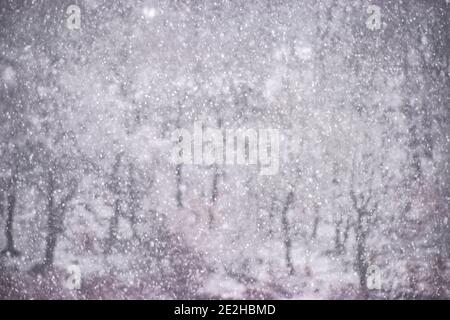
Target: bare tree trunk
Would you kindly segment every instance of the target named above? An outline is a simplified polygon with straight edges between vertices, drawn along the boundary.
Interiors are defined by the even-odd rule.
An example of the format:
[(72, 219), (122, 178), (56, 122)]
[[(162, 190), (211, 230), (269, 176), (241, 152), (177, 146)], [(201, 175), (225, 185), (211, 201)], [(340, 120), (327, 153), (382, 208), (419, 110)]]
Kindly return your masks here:
[(119, 153), (116, 157), (116, 160), (113, 168), (111, 190), (115, 197), (114, 204), (113, 216), (111, 218), (109, 228), (109, 235), (108, 240), (106, 244), (106, 248), (104, 252), (106, 254), (110, 254), (114, 245), (117, 240), (117, 235), (119, 219), (122, 214), (121, 207), (122, 202), (121, 198), (120, 181), (119, 173), (123, 154)]
[(56, 247), (57, 240), (57, 236), (59, 231), (58, 220), (58, 213), (56, 212), (54, 195), (55, 189), (55, 183), (53, 173), (50, 168), (48, 178), (47, 201), (47, 209), (48, 213), (47, 228), (46, 244), (45, 248), (44, 263), (43, 262), (44, 267), (49, 267), (53, 265), (54, 259), (54, 254)]
[(15, 249), (14, 240), (14, 215), (16, 204), (17, 173), (14, 171), (11, 176), (8, 186), (7, 194), (6, 199), (6, 208), (7, 214), (5, 230), (6, 246), (0, 253), (0, 255), (10, 255), (13, 257), (20, 255), (19, 250)]
[[(450, 260), (450, 183), (448, 178), (445, 184), (446, 188), (445, 187), (444, 199), (447, 199), (446, 203), (447, 213), (445, 227), (445, 234), (444, 238), (446, 257)], [(445, 108), (446, 111), (445, 116), (446, 122), (445, 120), (447, 130), (444, 132), (450, 132), (450, 108)], [(449, 23), (450, 15), (449, 10), (445, 10), (444, 25), (446, 30), (450, 29)], [(450, 72), (445, 72), (445, 87), (450, 88)], [(447, 35), (447, 41), (445, 41), (445, 45), (444, 49), (446, 53), (450, 51), (450, 39)], [(450, 163), (450, 143), (447, 139), (447, 163)], [(446, 54), (446, 66), (447, 70), (450, 70), (450, 55)]]
[(434, 287), (434, 291), (433, 296), (438, 298), (445, 299), (446, 297), (445, 290), (446, 286), (445, 281), (446, 283), (445, 276), (445, 257), (440, 253), (436, 253), (432, 259), (432, 283)]
[[(185, 207), (183, 205), (182, 180), (182, 168), (183, 168), (182, 164), (177, 164), (175, 169), (176, 181), (176, 192), (175, 196), (177, 208), (181, 209), (181, 208)], [(176, 128), (180, 128), (181, 127), (180, 120), (181, 122), (182, 113), (183, 115), (182, 106), (183, 102), (179, 100), (178, 107), (178, 116), (176, 120)]]
[[(367, 239), (369, 231), (368, 218), (378, 210), (378, 201), (374, 202), (371, 209), (368, 208), (370, 202), (372, 198), (373, 192), (371, 187), (366, 196), (360, 195), (360, 202), (352, 189), (350, 192), (350, 197), (353, 203), (353, 207), (357, 214), (355, 226), (356, 240), (356, 270), (358, 274), (361, 293), (366, 298), (368, 294), (367, 281), (368, 260), (367, 251)], [(353, 173), (352, 175), (352, 181), (354, 180)]]
[[(209, 210), (209, 227), (211, 228), (214, 222), (214, 212), (213, 210), (218, 198), (218, 189), (219, 179), (221, 175), (221, 172), (217, 163), (216, 162), (213, 166), (213, 177), (211, 195)], [(217, 127), (222, 130), (222, 119), (220, 115), (218, 115), (217, 122)]]
[(343, 221), (342, 217), (338, 217), (340, 218), (336, 221), (335, 222), (335, 235), (334, 239), (335, 245), (335, 250), (337, 254), (341, 254), (342, 252), (342, 247), (341, 232), (341, 228)]
[(176, 172), (175, 170), (176, 176), (176, 199), (177, 207), (179, 208), (183, 208), (182, 195), (181, 185), (182, 183), (182, 165), (180, 164), (179, 163), (176, 167)]
[(284, 206), (282, 212), (281, 219), (284, 236), (285, 254), (286, 264), (290, 275), (294, 275), (295, 271), (292, 261), (291, 254), (291, 245), (292, 247), (291, 239), (289, 233), (289, 226), (288, 222), (287, 213), (293, 201), (293, 197), (294, 197), (293, 191), (290, 191), (288, 195)]
[(51, 167), (48, 172), (47, 191), (47, 210), (48, 214), (47, 221), (47, 234), (45, 240), (45, 247), (44, 258), (43, 262), (36, 265), (32, 268), (33, 272), (41, 274), (47, 271), (53, 265), (54, 259), (54, 253), (56, 248), (58, 232), (59, 232), (58, 220), (58, 216), (57, 211), (55, 205), (55, 201), (54, 197), (55, 187), (54, 174)]
[(366, 241), (367, 235), (362, 222), (363, 216), (363, 212), (360, 210), (358, 210), (358, 214), (356, 228), (355, 233), (356, 231), (356, 265), (359, 278), (360, 287), (363, 297), (367, 297), (367, 270), (368, 268), (366, 254)]
[(346, 252), (346, 244), (351, 226), (350, 217), (345, 220), (341, 216), (338, 221), (335, 222), (335, 249), (336, 253), (340, 255)]
[(45, 240), (45, 249), (43, 262), (34, 266), (31, 271), (37, 273), (43, 273), (53, 266), (54, 260), (54, 255), (57, 245), (58, 236), (63, 230), (63, 223), (65, 211), (67, 208), (67, 204), (75, 195), (77, 188), (77, 183), (75, 179), (68, 183), (67, 193), (58, 201), (55, 197), (55, 193), (57, 189), (54, 170), (56, 170), (55, 166), (50, 166), (48, 173), (47, 190), (46, 194), (47, 198), (47, 210), (48, 214), (47, 223), (47, 234)]
[(106, 249), (105, 250), (105, 254), (110, 254), (112, 250), (112, 248), (117, 241), (117, 235), (119, 219), (121, 212), (120, 205), (121, 207), (120, 199), (116, 199), (114, 203), (114, 212), (110, 222), (109, 232), (109, 236)]
[(320, 220), (319, 209), (319, 208), (316, 203), (314, 206), (314, 211), (315, 215), (314, 217), (313, 228), (311, 236), (312, 239), (315, 239), (317, 235), (317, 232)]
[(128, 206), (131, 227), (133, 232), (133, 236), (135, 237), (137, 236), (136, 225), (138, 221), (136, 215), (140, 207), (139, 203), (140, 199), (139, 192), (136, 187), (135, 173), (136, 171), (134, 166), (131, 162), (129, 165), (128, 172)]
[(3, 217), (4, 215), (4, 209), (5, 211), (4, 203), (5, 195), (4, 197), (5, 192), (2, 185), (1, 186), (2, 182), (0, 179), (0, 217)]
[(349, 232), (351, 227), (351, 223), (350, 218), (348, 218), (345, 223), (346, 223), (344, 228), (343, 237), (341, 243), (341, 247), (342, 253), (345, 253), (346, 249), (346, 245), (348, 238)]
[(212, 187), (210, 203), (209, 210), (209, 227), (211, 228), (214, 222), (214, 214), (213, 209), (217, 201), (218, 195), (218, 182), (220, 174), (219, 169), (217, 164), (216, 163), (213, 167), (214, 172), (213, 176)]

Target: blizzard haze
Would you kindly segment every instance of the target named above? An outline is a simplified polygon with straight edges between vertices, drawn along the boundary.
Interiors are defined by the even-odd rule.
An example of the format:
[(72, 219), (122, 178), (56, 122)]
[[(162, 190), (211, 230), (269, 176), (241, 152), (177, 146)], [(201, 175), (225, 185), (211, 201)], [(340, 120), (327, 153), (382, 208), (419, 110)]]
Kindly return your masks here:
[(0, 299), (401, 299), (450, 298), (450, 64), (450, 1), (282, 0), (193, 1), (187, 0), (0, 0), (0, 251)]

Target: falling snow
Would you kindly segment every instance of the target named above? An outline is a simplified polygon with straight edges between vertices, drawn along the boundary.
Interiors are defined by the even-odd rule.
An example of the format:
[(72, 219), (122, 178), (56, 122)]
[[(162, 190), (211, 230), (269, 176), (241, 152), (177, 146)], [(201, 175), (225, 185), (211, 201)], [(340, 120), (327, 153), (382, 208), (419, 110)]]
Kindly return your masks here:
[[(373, 1), (314, 1), (258, 1), (86, 0), (75, 1), (23, 0), (0, 0), (0, 277), (0, 299), (62, 298), (75, 299), (169, 299), (190, 298), (276, 299), (381, 298), (402, 299), (450, 297), (450, 105), (450, 36), (449, 1)], [(173, 139), (174, 131), (193, 135), (193, 156), (197, 157), (195, 125), (220, 132), (219, 144), (228, 130), (245, 129), (261, 141), (261, 132), (272, 130), (267, 164), (262, 161), (264, 142), (257, 145), (257, 163), (200, 162), (174, 163), (170, 157), (179, 140)], [(250, 158), (251, 141), (244, 139), (243, 153)], [(271, 164), (276, 170), (262, 176), (261, 167)], [(204, 158), (209, 144), (199, 144)]]

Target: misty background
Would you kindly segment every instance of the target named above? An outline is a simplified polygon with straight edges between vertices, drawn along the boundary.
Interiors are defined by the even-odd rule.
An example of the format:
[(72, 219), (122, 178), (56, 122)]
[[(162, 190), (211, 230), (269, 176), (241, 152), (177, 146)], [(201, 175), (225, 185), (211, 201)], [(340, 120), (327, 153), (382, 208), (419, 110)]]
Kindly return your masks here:
[[(376, 298), (409, 299), (450, 298), (450, 149), (450, 62), (449, 1), (314, 0), (298, 1), (239, 0), (235, 1), (145, 0), (0, 0), (0, 299), (62, 298), (69, 299), (188, 299), (200, 298), (273, 299)], [(171, 133), (180, 128), (191, 129), (196, 121), (221, 130), (243, 128), (280, 130), (287, 148), (280, 155), (279, 173), (262, 177), (257, 166), (197, 165), (174, 164), (170, 161)], [(70, 4), (80, 8), (80, 28), (70, 28)], [(81, 271), (79, 287), (66, 286), (72, 269)]]

